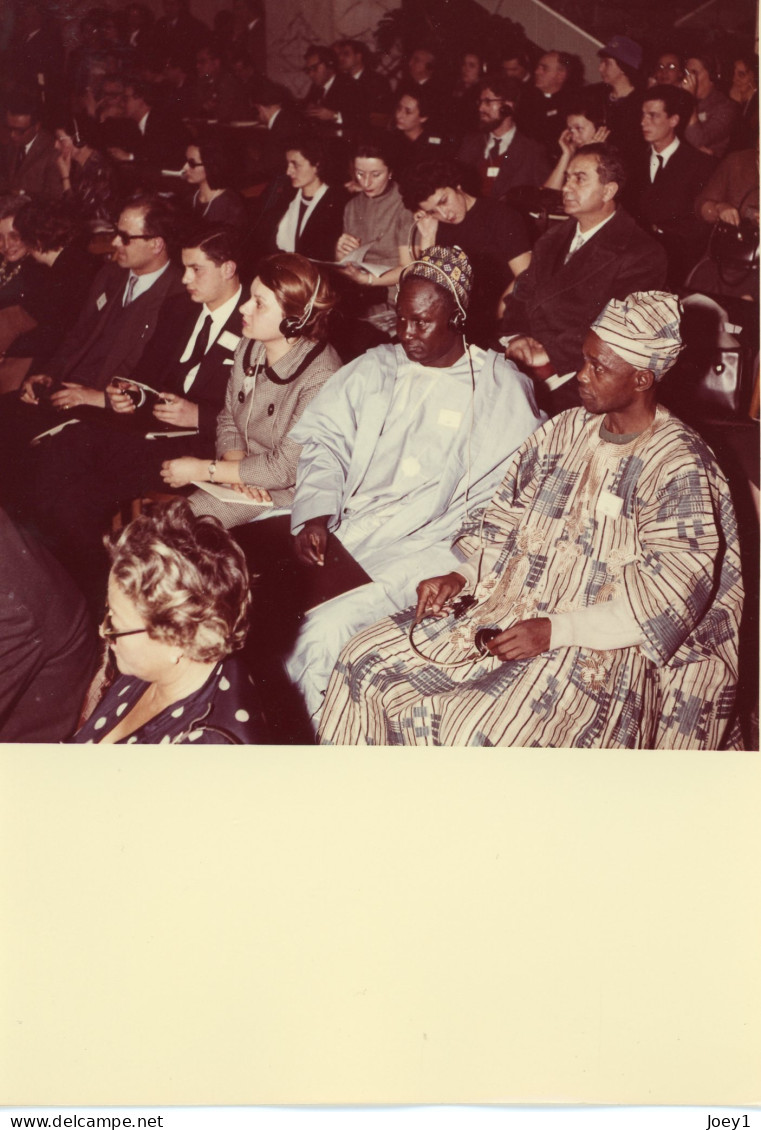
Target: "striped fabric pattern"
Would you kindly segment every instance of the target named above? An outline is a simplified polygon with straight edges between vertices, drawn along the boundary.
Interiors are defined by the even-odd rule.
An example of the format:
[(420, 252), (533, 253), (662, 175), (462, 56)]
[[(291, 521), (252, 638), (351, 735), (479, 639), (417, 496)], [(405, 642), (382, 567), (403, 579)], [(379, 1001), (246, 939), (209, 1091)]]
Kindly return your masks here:
[[(736, 524), (725, 480), (702, 439), (660, 407), (652, 426), (626, 446), (605, 443), (599, 436), (600, 418), (577, 408), (552, 419), (524, 442), (485, 515), (484, 538), (505, 546), (496, 567), (476, 587), (478, 602), (460, 621), (426, 619), (416, 630), (416, 645), (430, 658), (448, 661), (469, 657), (476, 630), (483, 625), (505, 627), (530, 617), (576, 610), (624, 596), (645, 637), (641, 646), (605, 651), (576, 647), (554, 649), (532, 659), (503, 663), (492, 656), (457, 668), (440, 667), (413, 654), (407, 640), (411, 611), (389, 617), (355, 637), (342, 652), (331, 680), (322, 717), (321, 740), (328, 744), (478, 745), (607, 748), (722, 748), (733, 718), (742, 591)], [(459, 546), (468, 556), (480, 546), (475, 530), (460, 538)]]

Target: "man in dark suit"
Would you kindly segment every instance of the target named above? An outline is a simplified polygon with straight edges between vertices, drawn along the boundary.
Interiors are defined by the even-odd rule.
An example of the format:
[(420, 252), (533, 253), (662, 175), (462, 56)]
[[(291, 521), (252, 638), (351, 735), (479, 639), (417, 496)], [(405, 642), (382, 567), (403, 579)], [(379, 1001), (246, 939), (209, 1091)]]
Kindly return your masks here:
[(42, 373), (33, 373), (26, 377), (17, 393), (8, 393), (0, 399), (0, 484), (5, 500), (23, 509), (28, 467), (36, 448), (29, 449), (30, 440), (47, 429), (106, 406), (105, 388), (114, 376), (130, 376), (157, 326), (159, 313), (167, 298), (181, 292), (180, 274), (170, 261), (174, 216), (168, 205), (158, 196), (135, 197), (123, 208), (114, 240), (115, 262), (106, 264), (96, 277), (78, 319)]
[(303, 101), (304, 109), (308, 120), (321, 125), (323, 132), (339, 135), (358, 124), (358, 107), (354, 90), (350, 79), (346, 75), (338, 74), (338, 62), (334, 50), (323, 46), (309, 46), (305, 54), (305, 70), (311, 84)]
[(257, 133), (253, 143), (258, 151), (249, 171), (250, 181), (257, 182), (266, 181), (285, 173), (287, 144), (306, 129), (304, 120), (291, 106), (292, 97), (286, 88), (267, 79), (255, 83), (252, 98), (259, 123), (266, 128), (266, 133)]
[(41, 128), (39, 104), (33, 96), (15, 95), (8, 102), (4, 122), (12, 140), (3, 146), (0, 158), (0, 183), (3, 192), (54, 197), (62, 195), (63, 189), (53, 137)]
[(517, 130), (514, 117), (516, 105), (521, 93), (521, 83), (516, 79), (511, 79), (499, 72), (487, 77), (480, 85), (478, 108), (481, 132), (468, 134), (463, 139), (458, 154), (458, 160), (478, 172), (482, 195), (501, 199), (510, 189), (522, 186), (540, 187), (550, 174), (550, 164), (543, 146)]
[(654, 235), (665, 249), (669, 266), (667, 281), (670, 287), (682, 287), (687, 274), (705, 251), (706, 226), (695, 213), (695, 201), (712, 174), (714, 163), (710, 157), (681, 140), (690, 110), (685, 108), (683, 92), (674, 85), (652, 86), (642, 98), (641, 132), (647, 146), (637, 158), (625, 196), (627, 208), (644, 229)]
[(576, 58), (558, 50), (550, 50), (540, 57), (534, 72), (534, 83), (523, 90), (517, 114), (518, 125), (525, 134), (543, 144), (550, 158), (554, 160), (557, 155), (557, 141), (560, 134), (565, 128), (569, 101), (575, 86)]
[[(101, 582), (105, 581), (105, 559), (100, 550), (100, 541), (119, 502), (152, 490), (165, 490), (160, 474), (162, 462), (182, 454), (214, 460), (216, 418), (222, 407), (236, 349), (241, 339), (241, 290), (233, 237), (224, 229), (203, 227), (185, 237), (182, 253), (186, 294), (170, 299), (161, 313), (158, 329), (129, 381), (117, 381), (106, 388), (110, 411), (54, 436), (42, 450), (35, 474), (33, 518), (89, 597), (100, 599)], [(148, 384), (153, 393), (139, 387)]]
[(518, 279), (507, 300), (502, 326), (506, 354), (533, 377), (544, 406), (551, 415), (580, 404), (577, 382), (572, 379), (583, 363), (582, 344), (589, 326), (611, 298), (623, 299), (631, 292), (662, 289), (666, 274), (666, 256), (657, 242), (645, 234), (624, 210), (616, 206), (617, 195), (625, 183), (624, 167), (616, 151), (600, 143), (581, 147), (570, 162), (563, 191), (564, 210), (571, 219), (549, 230), (535, 243), (530, 266)]
[(335, 48), (340, 72), (352, 81), (354, 94), (360, 108), (358, 114), (359, 124), (363, 126), (370, 125), (370, 114), (390, 115), (393, 101), (388, 81), (372, 69), (370, 51), (367, 45), (359, 40), (343, 39), (336, 42)]
[(171, 55), (181, 57), (189, 71), (193, 68), (196, 53), (203, 43), (209, 39), (210, 33), (208, 26), (190, 14), (189, 0), (163, 0), (165, 15), (157, 20), (151, 32), (151, 45), (158, 56), (163, 57)]
[(190, 136), (180, 120), (155, 108), (157, 101), (157, 92), (149, 84), (139, 80), (128, 80), (125, 85), (126, 116), (135, 124), (128, 148), (112, 147), (108, 151), (113, 158), (125, 162), (135, 162), (138, 175), (142, 170), (156, 176), (163, 169), (180, 170), (184, 163), (186, 146)]

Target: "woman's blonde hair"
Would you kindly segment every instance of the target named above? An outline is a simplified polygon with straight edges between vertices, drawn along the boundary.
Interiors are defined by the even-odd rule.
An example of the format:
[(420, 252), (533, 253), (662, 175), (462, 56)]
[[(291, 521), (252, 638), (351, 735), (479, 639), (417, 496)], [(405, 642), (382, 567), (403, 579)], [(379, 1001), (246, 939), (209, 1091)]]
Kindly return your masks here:
[(250, 597), (248, 572), (243, 551), (215, 517), (194, 515), (186, 498), (180, 498), (159, 505), (130, 522), (114, 543), (106, 542), (112, 561), (111, 576), (120, 589), (134, 604), (145, 621), (149, 637), (181, 647), (186, 658), (201, 662), (216, 661), (243, 646), (247, 632)]

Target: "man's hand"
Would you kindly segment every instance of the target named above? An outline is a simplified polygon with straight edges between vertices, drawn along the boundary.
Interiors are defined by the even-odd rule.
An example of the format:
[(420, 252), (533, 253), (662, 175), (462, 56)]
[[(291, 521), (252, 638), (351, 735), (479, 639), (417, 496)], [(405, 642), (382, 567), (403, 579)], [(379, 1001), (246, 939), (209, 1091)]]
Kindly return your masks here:
[(520, 363), (529, 368), (535, 368), (549, 364), (550, 360), (547, 352), (541, 343), (529, 336), (523, 335), (515, 338), (509, 343), (506, 349), (506, 358)]
[(551, 641), (551, 621), (546, 616), (518, 622), (488, 642), (487, 647), (501, 661), (532, 658), (550, 649)]
[(301, 531), (295, 536), (294, 545), (297, 558), (305, 564), (323, 566), (328, 535), (328, 516), (320, 516), (307, 521)]
[(39, 405), (38, 389), (51, 386), (53, 382), (51, 377), (43, 374), (28, 375), (23, 381), (19, 390), (21, 400), (25, 403), (35, 405)]
[(108, 147), (108, 153), (113, 159), (121, 161), (130, 161), (133, 159), (133, 155), (121, 148), (117, 147)]
[(105, 393), (101, 391), (87, 387), (75, 382), (62, 382), (63, 388), (50, 396), (50, 405), (58, 410), (69, 410), (83, 406), (105, 407)]
[(465, 578), (456, 572), (451, 572), (446, 575), (439, 576), (422, 581), (417, 587), (418, 598), (415, 616), (415, 624), (419, 623), (427, 615), (439, 616), (446, 615), (445, 605), (458, 595), (466, 583)]
[(206, 481), (211, 460), (204, 460), (192, 457), (180, 457), (172, 460), (164, 461), (161, 468), (161, 477), (167, 485), (175, 489), (185, 486), (194, 481)]
[(338, 258), (344, 258), (352, 251), (357, 249), (360, 245), (359, 239), (347, 233), (343, 233), (338, 240), (336, 246), (336, 254)]
[(324, 107), (310, 107), (307, 111), (307, 115), (309, 118), (316, 119), (321, 121), (330, 122), (334, 121), (337, 117), (336, 113), (328, 108), (323, 106)]
[(718, 218), (724, 222), (732, 225), (738, 227), (740, 226), (740, 215), (738, 210), (734, 207), (725, 203), (721, 203), (716, 206)]
[(131, 388), (137, 391), (136, 386), (127, 381), (120, 378), (115, 378), (107, 387), (105, 391), (111, 408), (114, 412), (121, 413), (133, 413), (136, 409), (136, 402), (127, 390)]
[(154, 416), (163, 424), (184, 428), (190, 428), (197, 429), (199, 424), (199, 410), (198, 405), (184, 398), (171, 394), (166, 394), (161, 401), (157, 402), (153, 409)]

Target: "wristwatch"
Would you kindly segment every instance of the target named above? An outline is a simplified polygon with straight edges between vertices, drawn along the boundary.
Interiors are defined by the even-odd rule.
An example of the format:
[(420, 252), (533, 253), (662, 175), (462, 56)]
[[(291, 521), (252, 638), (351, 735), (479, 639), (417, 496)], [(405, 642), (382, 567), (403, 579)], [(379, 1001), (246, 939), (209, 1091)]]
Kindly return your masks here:
[(209, 464), (208, 473), (208, 478), (209, 482), (214, 483), (214, 478), (216, 471), (217, 464), (215, 459)]

